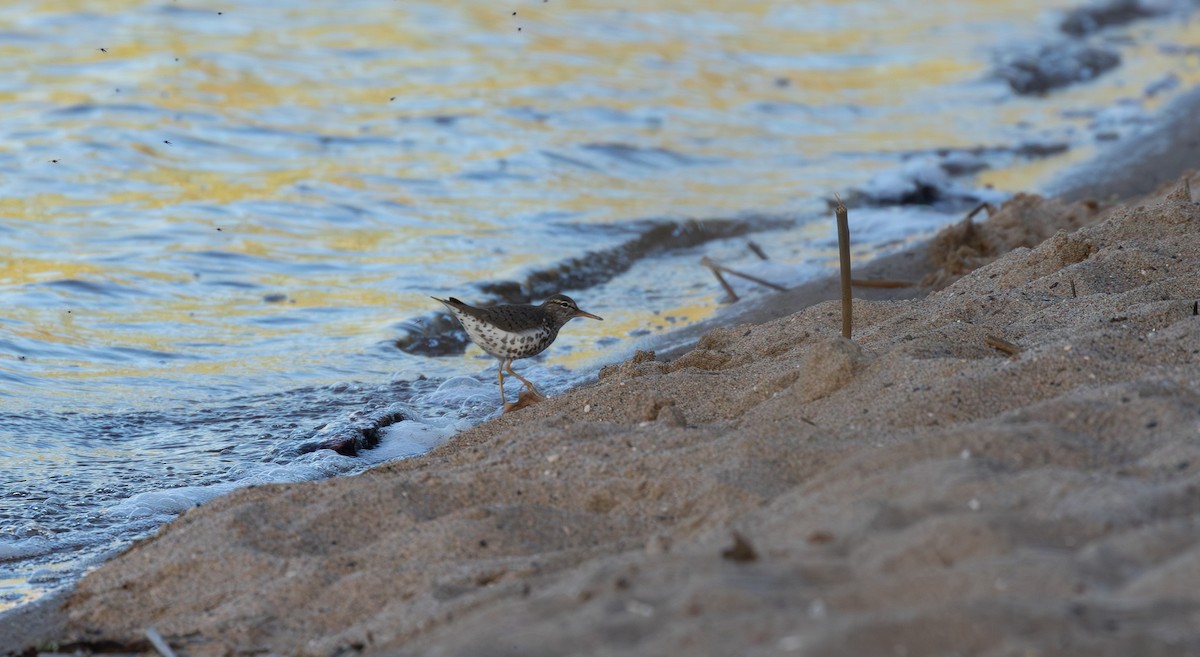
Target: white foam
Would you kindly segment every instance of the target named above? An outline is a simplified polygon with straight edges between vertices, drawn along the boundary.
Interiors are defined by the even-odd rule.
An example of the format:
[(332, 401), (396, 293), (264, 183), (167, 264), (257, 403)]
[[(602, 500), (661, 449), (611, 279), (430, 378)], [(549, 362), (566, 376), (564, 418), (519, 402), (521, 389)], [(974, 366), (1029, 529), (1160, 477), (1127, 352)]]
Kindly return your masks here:
[(1139, 100), (1127, 100), (1115, 104), (1096, 113), (1091, 127), (1095, 129), (1114, 129), (1139, 124), (1149, 124), (1151, 120), (1150, 112), (1146, 111)]
[[(240, 488), (255, 485), (311, 481), (355, 473), (378, 463), (422, 454), (470, 424), (467, 420), (417, 418), (396, 423), (383, 429), (377, 448), (362, 451), (358, 457), (343, 456), (327, 448), (298, 456), (294, 461), (283, 464), (244, 464), (234, 468), (228, 473), (229, 481), (199, 486), (187, 486), (136, 494), (107, 509), (107, 513), (130, 518), (154, 518), (165, 521), (182, 512)], [(466, 382), (459, 381), (450, 390), (470, 389)], [(410, 410), (406, 416), (414, 417)]]
[(39, 537), (37, 538), (21, 539), (13, 541), (0, 541), (0, 562), (29, 558), (43, 555), (52, 551), (57, 546), (54, 542)]
[(913, 193), (921, 186), (929, 186), (942, 189), (950, 184), (949, 176), (936, 160), (925, 158), (907, 160), (899, 167), (876, 173), (864, 187), (864, 192), (873, 198), (885, 202), (897, 202), (909, 194)]
[(435, 391), (422, 395), (418, 395), (413, 398), (414, 404), (429, 408), (443, 408), (464, 410), (496, 395), (496, 387), (490, 380), (486, 381), (471, 376), (455, 376), (443, 382)]
[(424, 453), (441, 443), (459, 431), (461, 422), (446, 422), (441, 426), (428, 422), (410, 421), (406, 420), (386, 427), (381, 434), (380, 444), (374, 449), (361, 453), (364, 460), (375, 463), (416, 456)]
[(876, 173), (862, 189), (863, 193), (878, 202), (887, 203), (898, 203), (907, 196), (916, 192), (923, 187), (931, 187), (939, 190), (939, 198), (959, 198), (976, 199), (991, 203), (1001, 203), (1011, 195), (996, 190), (970, 187), (953, 181), (938, 158), (928, 158), (915, 158), (905, 161), (898, 167)]

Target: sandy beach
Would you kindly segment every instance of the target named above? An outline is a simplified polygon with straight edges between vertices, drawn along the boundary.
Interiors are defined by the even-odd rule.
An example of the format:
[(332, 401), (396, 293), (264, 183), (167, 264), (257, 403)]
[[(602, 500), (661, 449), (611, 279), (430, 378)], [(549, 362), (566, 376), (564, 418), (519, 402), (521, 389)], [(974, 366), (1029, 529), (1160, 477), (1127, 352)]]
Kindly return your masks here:
[[(871, 264), (855, 276), (921, 281), (917, 288), (856, 292), (854, 339), (843, 340), (831, 282), (822, 280), (749, 307), (731, 326), (702, 326), (693, 347), (670, 355), (644, 353), (604, 369), (597, 382), (468, 430), (422, 457), (394, 462), (353, 477), (240, 490), (189, 512), (86, 577), (76, 589), (13, 614), (0, 634), (4, 649), (153, 651), (145, 632), (153, 626), (180, 655), (952, 655), (1183, 655), (1200, 643), (1200, 196), (1200, 176), (1189, 173), (1136, 200), (1103, 203), (1019, 195), (988, 219), (949, 227), (928, 245)], [(1161, 163), (1146, 158), (1108, 169), (1138, 194), (1163, 178)], [(1177, 139), (1171, 167), (1195, 158), (1195, 146)], [(1091, 197), (1108, 199), (1097, 179)]]

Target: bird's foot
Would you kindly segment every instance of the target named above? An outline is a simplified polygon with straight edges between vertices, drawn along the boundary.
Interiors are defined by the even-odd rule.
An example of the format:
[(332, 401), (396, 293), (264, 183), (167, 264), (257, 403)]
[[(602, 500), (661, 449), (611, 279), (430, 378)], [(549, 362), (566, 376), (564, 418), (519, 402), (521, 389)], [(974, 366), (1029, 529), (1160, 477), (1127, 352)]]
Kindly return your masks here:
[(511, 403), (507, 401), (504, 405), (504, 413), (517, 410), (545, 400), (546, 398), (535, 390), (523, 389), (520, 393), (517, 401)]
[(536, 399), (536, 401), (543, 401), (547, 399), (547, 397), (531, 384), (526, 384), (521, 393), (522, 396), (528, 395)]

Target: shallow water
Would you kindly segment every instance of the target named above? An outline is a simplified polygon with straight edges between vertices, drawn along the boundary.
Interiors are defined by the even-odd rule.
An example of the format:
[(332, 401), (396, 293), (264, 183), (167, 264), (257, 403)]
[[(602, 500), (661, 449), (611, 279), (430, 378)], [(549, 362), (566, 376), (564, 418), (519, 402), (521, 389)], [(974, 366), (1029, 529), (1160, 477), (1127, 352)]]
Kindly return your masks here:
[[(186, 508), (239, 485), (329, 477), (416, 452), (496, 410), (491, 360), (474, 348), (448, 357), (396, 346), (435, 322), (432, 294), (482, 300), (567, 280), (566, 290), (605, 322), (573, 322), (543, 359), (517, 365), (550, 391), (561, 390), (633, 348), (637, 340), (710, 316), (721, 307), (721, 293), (699, 258), (755, 267), (747, 239), (766, 248), (773, 279), (789, 285), (826, 271), (836, 254), (823, 203), (835, 191), (881, 191), (938, 168), (945, 148), (959, 164), (988, 169), (941, 184), (970, 192), (990, 183), (1001, 190), (1034, 189), (1062, 165), (1090, 157), (1099, 139), (1138, 129), (1166, 99), (1200, 81), (1200, 29), (1176, 17), (1143, 21), (1092, 37), (1120, 50), (1124, 62), (1114, 72), (1042, 97), (1019, 96), (991, 73), (996, 58), (1027, 43), (1058, 39), (1056, 11), (1069, 2), (747, 2), (729, 0), (521, 2), (256, 2), (215, 8), (207, 3), (94, 0), (87, 2), (12, 2), (0, 7), (1, 94), (6, 110), (0, 121), (0, 417), (0, 610), (77, 579), (89, 564)], [(865, 259), (925, 236), (954, 217), (955, 206), (884, 205), (854, 212), (855, 257)], [(386, 428), (378, 447), (351, 457), (301, 447), (389, 408), (409, 419)], [(1030, 144), (1067, 146), (1066, 153), (1042, 158), (1018, 148)], [(671, 241), (691, 229), (699, 238)]]

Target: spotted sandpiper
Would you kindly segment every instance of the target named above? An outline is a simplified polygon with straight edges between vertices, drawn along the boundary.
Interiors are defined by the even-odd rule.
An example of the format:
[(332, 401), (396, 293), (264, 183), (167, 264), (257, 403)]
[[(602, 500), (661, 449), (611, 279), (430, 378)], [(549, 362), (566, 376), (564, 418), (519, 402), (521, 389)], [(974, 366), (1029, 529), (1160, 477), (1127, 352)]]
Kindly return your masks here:
[(553, 344), (561, 327), (576, 316), (602, 320), (599, 316), (581, 310), (573, 299), (565, 295), (558, 294), (548, 298), (540, 305), (509, 304), (480, 308), (471, 306), (453, 297), (446, 299), (432, 298), (444, 304), (459, 321), (471, 339), (487, 353), (499, 359), (498, 378), (502, 402), (506, 412), (516, 406), (507, 402), (504, 395), (503, 375), (505, 371), (519, 379), (538, 401), (545, 398), (532, 383), (512, 370), (512, 360), (534, 356)]

